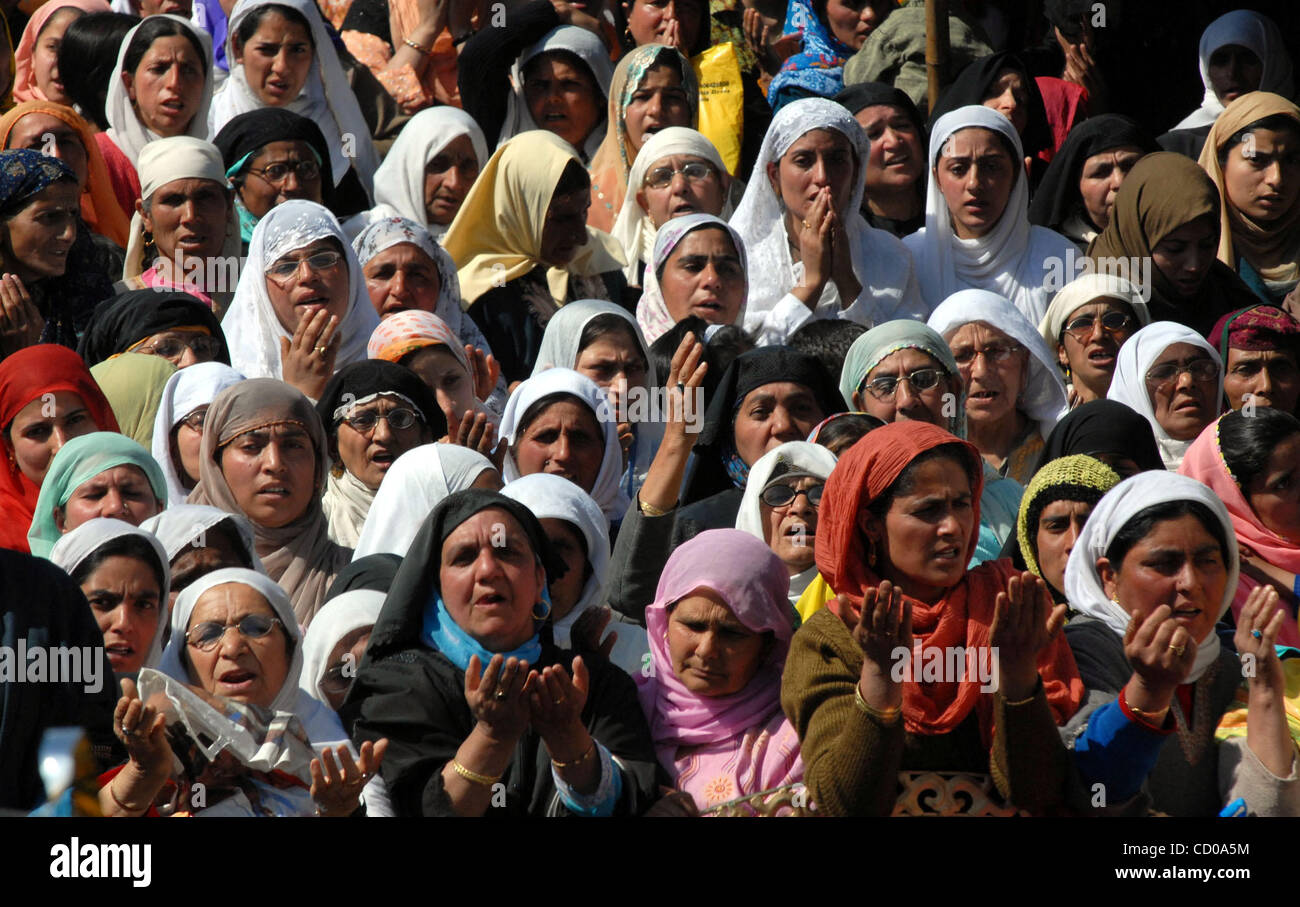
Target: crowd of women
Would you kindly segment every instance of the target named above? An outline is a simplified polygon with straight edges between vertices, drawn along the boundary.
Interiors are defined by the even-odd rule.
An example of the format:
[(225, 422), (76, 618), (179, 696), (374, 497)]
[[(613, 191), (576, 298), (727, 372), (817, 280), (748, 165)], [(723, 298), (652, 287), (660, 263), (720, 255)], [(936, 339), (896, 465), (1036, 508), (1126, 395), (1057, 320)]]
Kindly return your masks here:
[[(950, 82), (935, 99), (915, 73), (925, 20), (918, 0), (536, 0), (498, 4), (441, 0), (52, 0), (8, 18), (14, 62), (0, 121), (0, 654), (0, 807), (28, 812), (46, 800), (36, 758), (47, 727), (81, 726), (99, 764), (86, 789), (102, 815), (885, 815), (958, 810), (945, 785), (979, 793), (964, 812), (1084, 815), (1300, 815), (1300, 114), (1284, 30), (1261, 12), (1217, 11), (1160, 86), (1126, 85), (1123, 54), (1142, 18), (1102, 29), (1092, 4), (1053, 0), (1035, 22), (1015, 3), (952, 4)], [(105, 662), (105, 684), (18, 682), (12, 652), (83, 646)], [(1204, 100), (1175, 123), (1186, 75)]]

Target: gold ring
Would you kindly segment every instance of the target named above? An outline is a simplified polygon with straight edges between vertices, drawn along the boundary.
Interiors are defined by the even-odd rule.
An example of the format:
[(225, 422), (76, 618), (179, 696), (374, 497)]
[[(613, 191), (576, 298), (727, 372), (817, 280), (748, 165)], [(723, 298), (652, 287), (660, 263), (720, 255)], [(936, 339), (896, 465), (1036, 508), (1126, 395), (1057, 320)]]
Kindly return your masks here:
[(800, 219), (802, 224), (805, 229), (810, 229), (811, 225), (805, 220)]
[(322, 355), (327, 351), (328, 347), (326, 346), (319, 346), (315, 348), (315, 352)]
[(1185, 645), (1177, 645), (1170, 644), (1169, 649), (1173, 650), (1180, 657), (1184, 654), (1185, 650)]
[(566, 701), (566, 697), (561, 697), (555, 700), (553, 704), (558, 706), (562, 704)]

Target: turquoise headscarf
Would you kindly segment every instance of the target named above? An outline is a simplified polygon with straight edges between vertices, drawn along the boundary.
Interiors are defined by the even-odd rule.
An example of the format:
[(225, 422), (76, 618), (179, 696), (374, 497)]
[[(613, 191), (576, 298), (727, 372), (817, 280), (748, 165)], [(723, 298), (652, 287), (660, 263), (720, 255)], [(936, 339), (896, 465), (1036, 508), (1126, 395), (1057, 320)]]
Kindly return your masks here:
[(35, 556), (47, 558), (61, 535), (54, 518), (55, 509), (64, 506), (77, 488), (100, 473), (118, 466), (129, 465), (139, 467), (145, 474), (156, 497), (165, 505), (167, 501), (167, 485), (161, 469), (146, 449), (126, 436), (111, 432), (96, 432), (72, 439), (60, 449), (53, 459), (42, 484), (28, 538), (31, 552)]
[[(887, 322), (872, 328), (860, 336), (848, 350), (839, 380), (839, 389), (849, 410), (855, 409), (852, 398), (854, 392), (859, 390), (870, 373), (887, 356), (901, 349), (915, 349), (929, 354), (947, 370), (950, 376), (959, 376), (959, 371), (948, 345), (939, 334), (921, 322), (909, 319), (901, 319)], [(947, 429), (959, 438), (966, 438), (965, 392), (964, 387)]]

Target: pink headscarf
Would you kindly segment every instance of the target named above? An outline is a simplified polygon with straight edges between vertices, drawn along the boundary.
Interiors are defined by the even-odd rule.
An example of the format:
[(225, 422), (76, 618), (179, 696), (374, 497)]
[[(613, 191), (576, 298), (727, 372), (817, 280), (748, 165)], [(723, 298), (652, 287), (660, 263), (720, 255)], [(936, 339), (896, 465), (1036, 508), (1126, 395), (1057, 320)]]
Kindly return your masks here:
[(86, 13), (97, 12), (111, 12), (108, 0), (48, 0), (31, 16), (14, 51), (15, 61), (14, 80), (12, 92), (14, 99), (19, 102), (36, 100), (41, 101), (49, 100), (36, 84), (33, 67), (33, 58), (37, 37), (48, 20), (58, 11), (65, 8), (75, 8)]

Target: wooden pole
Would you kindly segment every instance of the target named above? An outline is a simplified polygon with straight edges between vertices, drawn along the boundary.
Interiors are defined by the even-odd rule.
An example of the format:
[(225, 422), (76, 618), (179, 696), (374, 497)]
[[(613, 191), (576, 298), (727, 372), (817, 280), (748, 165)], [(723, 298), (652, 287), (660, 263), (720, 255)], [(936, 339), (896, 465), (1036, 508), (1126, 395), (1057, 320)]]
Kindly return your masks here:
[(950, 52), (950, 43), (948, 13), (948, 0), (926, 0), (926, 53), (928, 110), (933, 111), (940, 92), (945, 83)]

